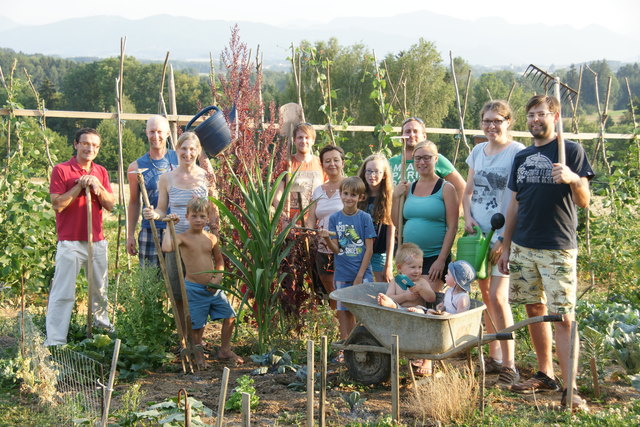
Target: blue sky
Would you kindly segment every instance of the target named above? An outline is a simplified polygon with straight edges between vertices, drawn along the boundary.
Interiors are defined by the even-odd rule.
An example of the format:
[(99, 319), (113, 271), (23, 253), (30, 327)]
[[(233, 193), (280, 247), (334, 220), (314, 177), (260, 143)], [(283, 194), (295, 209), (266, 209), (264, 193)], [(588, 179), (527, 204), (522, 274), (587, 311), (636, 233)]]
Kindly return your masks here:
[(469, 20), (489, 16), (501, 17), (512, 23), (544, 23), (548, 25), (566, 24), (579, 29), (595, 23), (616, 32), (640, 38), (640, 0), (561, 0), (552, 1), (518, 0), (504, 1), (452, 0), (448, 1), (436, 0), (325, 0), (321, 2), (298, 0), (245, 1), (241, 0), (217, 2), (208, 2), (200, 0), (133, 0), (110, 0), (106, 1), (84, 0), (39, 0), (27, 1), (3, 0), (4, 5), (0, 10), (0, 14), (21, 24), (35, 25), (48, 23), (74, 17), (97, 15), (117, 15), (132, 19), (137, 19), (156, 14), (166, 14), (204, 19), (219, 19), (241, 21), (249, 21), (302, 26), (309, 22), (327, 22), (337, 17), (354, 16), (388, 16), (420, 10), (425, 10)]

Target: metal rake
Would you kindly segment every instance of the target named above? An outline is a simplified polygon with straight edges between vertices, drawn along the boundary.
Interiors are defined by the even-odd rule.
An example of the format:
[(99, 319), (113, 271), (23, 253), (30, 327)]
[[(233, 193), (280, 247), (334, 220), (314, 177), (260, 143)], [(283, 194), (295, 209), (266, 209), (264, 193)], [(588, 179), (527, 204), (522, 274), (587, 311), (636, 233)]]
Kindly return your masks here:
[[(543, 87), (546, 93), (551, 85), (553, 85), (555, 81), (555, 77), (544, 70), (532, 64), (530, 64), (522, 76), (531, 78), (533, 82)], [(564, 83), (560, 82), (560, 88), (561, 100), (574, 102), (577, 95), (577, 91)]]

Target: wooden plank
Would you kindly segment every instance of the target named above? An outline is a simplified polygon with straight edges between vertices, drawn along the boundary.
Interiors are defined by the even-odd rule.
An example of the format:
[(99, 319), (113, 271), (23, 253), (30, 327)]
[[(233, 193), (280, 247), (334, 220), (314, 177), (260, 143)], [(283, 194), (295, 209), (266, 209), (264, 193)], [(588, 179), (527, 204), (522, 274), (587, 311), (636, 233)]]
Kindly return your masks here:
[[(45, 110), (46, 117), (65, 118), (92, 119), (116, 119), (118, 114), (109, 112), (95, 112), (52, 110)], [(333, 131), (362, 132), (375, 132), (375, 126), (360, 126), (355, 125), (346, 127), (338, 126), (333, 126)], [(576, 140), (592, 140), (600, 137), (600, 133), (571, 133), (565, 132), (564, 135), (567, 139)], [(40, 117), (44, 115), (39, 110), (25, 109), (13, 109), (12, 114), (17, 117)], [(456, 135), (460, 133), (459, 129), (439, 128), (426, 128), (427, 134)], [(145, 121), (155, 114), (121, 113), (121, 120), (136, 120)], [(634, 134), (610, 133), (605, 133), (603, 138), (607, 139), (630, 140), (634, 139)], [(191, 115), (175, 115), (169, 114), (166, 118), (170, 121), (176, 121), (180, 124), (183, 125), (189, 122), (193, 116)], [(511, 135), (515, 138), (525, 138), (529, 139), (533, 136), (527, 131), (511, 131)], [(482, 135), (484, 131), (477, 129), (466, 129), (466, 133), (470, 135)], [(316, 131), (324, 131), (328, 130), (328, 125), (312, 125)], [(0, 116), (8, 116), (11, 112), (5, 108), (0, 108)], [(401, 133), (401, 127), (393, 127), (394, 132)], [(263, 123), (263, 127), (270, 126), (268, 123)], [(202, 117), (195, 122), (196, 123), (203, 121)], [(278, 128), (278, 124), (274, 124), (274, 128)]]

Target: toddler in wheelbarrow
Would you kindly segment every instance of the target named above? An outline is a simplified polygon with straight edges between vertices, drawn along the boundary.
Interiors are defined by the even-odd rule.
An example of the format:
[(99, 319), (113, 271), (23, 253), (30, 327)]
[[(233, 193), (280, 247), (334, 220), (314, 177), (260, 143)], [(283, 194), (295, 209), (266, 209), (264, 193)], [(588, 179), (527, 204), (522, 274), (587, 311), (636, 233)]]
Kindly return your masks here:
[[(476, 276), (474, 268), (467, 262), (461, 260), (449, 264), (448, 271), (445, 280), (448, 287), (443, 300), (432, 308), (428, 308), (422, 304), (433, 303), (436, 299), (436, 295), (429, 284), (422, 276), (422, 268), (423, 254), (421, 249), (413, 243), (405, 243), (398, 250), (396, 256), (396, 262), (399, 273), (389, 284), (386, 293), (379, 293), (377, 297), (378, 304), (388, 308), (394, 308), (416, 313), (424, 313), (440, 315), (447, 313), (453, 314), (468, 310), (470, 305), (469, 293), (471, 285)], [(416, 359), (411, 361), (412, 366), (416, 368), (416, 374), (420, 376), (432, 375), (432, 365), (430, 360), (424, 359)]]

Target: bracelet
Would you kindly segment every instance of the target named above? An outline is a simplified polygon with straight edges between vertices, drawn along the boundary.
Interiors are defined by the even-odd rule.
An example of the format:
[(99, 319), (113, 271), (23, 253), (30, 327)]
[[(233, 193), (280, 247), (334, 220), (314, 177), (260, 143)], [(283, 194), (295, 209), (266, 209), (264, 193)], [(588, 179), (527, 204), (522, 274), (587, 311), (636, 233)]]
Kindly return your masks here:
[(504, 240), (503, 236), (498, 236), (497, 239), (499, 241), (502, 243)]

